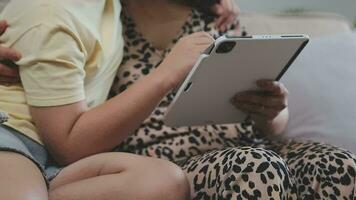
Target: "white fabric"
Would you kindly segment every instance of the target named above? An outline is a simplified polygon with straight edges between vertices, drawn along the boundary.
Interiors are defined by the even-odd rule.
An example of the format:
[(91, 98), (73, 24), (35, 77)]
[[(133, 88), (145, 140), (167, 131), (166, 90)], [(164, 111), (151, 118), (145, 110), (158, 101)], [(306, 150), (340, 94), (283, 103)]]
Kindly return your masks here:
[(355, 33), (345, 34), (317, 39), (313, 39), (303, 53), (296, 61), (282, 80), (290, 91), (290, 106), (291, 118), (287, 130), (288, 137), (309, 139), (326, 142), (335, 145), (343, 147), (356, 153), (356, 68), (356, 31)]
[(326, 13), (308, 12), (300, 14), (279, 14), (271, 15), (243, 12), (240, 18), (242, 27), (246, 28), (247, 32), (252, 35), (261, 34), (290, 34), (303, 33), (308, 35), (313, 38), (323, 36), (328, 36), (333, 35), (336, 33), (351, 32), (350, 28), (350, 24), (344, 17), (331, 13)]

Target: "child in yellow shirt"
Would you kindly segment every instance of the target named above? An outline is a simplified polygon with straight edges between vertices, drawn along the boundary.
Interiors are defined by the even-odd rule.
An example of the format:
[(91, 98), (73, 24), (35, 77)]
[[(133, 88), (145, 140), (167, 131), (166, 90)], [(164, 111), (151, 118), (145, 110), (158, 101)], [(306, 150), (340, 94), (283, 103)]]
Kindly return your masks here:
[[(10, 27), (0, 39), (5, 47), (21, 50), (22, 59), (18, 61), (22, 85), (0, 86), (0, 110), (10, 115), (8, 121), (0, 126), (0, 199), (24, 200), (29, 199), (74, 199), (148, 199), (182, 200), (189, 198), (189, 185), (182, 170), (174, 164), (161, 160), (122, 153), (106, 153), (116, 146), (118, 141), (125, 139), (154, 108), (161, 96), (171, 90), (188, 72), (197, 58), (214, 40), (206, 33), (197, 33), (182, 40), (158, 70), (124, 94), (105, 102), (118, 67), (121, 62), (123, 51), (122, 29), (120, 19), (121, 4), (116, 0), (11, 0), (1, 14), (0, 18), (8, 21)], [(50, 183), (49, 192), (45, 187), (46, 183)]]

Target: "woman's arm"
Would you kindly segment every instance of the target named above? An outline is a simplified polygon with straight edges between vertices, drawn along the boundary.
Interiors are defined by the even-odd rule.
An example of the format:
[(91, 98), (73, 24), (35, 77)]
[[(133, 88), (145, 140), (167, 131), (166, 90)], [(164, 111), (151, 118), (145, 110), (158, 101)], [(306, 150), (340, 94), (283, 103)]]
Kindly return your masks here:
[(261, 90), (243, 92), (238, 94), (234, 97), (233, 102), (237, 108), (241, 110), (247, 114), (251, 116), (252, 120), (256, 121), (256, 126), (259, 130), (265, 134), (274, 135), (278, 135), (284, 132), (288, 122), (289, 117), (288, 104), (288, 91), (283, 84), (278, 82), (267, 80), (261, 80), (256, 83)]
[(65, 165), (76, 161), (87, 156), (108, 151), (115, 147), (137, 128), (146, 119), (156, 106), (167, 93), (181, 82), (190, 70), (198, 57), (214, 40), (206, 33), (196, 33), (185, 38), (181, 39), (164, 61), (153, 73), (143, 78), (124, 92), (100, 106), (89, 111), (84, 101), (65, 106), (45, 107), (31, 107), (31, 114), (47, 147), (59, 163)]
[[(212, 9), (213, 13), (215, 13), (218, 17), (215, 23), (216, 28), (223, 32), (227, 31), (228, 27), (235, 22), (238, 17), (240, 14), (240, 10), (235, 0), (221, 0), (219, 4), (214, 5), (211, 9)], [(239, 29), (239, 27), (236, 27), (236, 29)]]

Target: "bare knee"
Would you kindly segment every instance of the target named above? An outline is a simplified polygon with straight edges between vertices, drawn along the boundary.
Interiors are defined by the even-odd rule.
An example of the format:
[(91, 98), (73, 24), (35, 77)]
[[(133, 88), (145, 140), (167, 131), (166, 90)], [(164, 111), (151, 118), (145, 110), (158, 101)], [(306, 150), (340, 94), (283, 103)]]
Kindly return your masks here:
[(14, 153), (10, 153), (0, 152), (0, 199), (23, 200), (44, 200), (48, 199), (47, 191), (45, 182), (40, 171), (34, 163), (25, 157), (19, 154)]
[(185, 200), (189, 199), (189, 185), (185, 173), (177, 166), (167, 161), (128, 154), (118, 153), (108, 153), (91, 157), (78, 162), (64, 169), (51, 184), (50, 197), (51, 200), (58, 199), (65, 199), (69, 196), (74, 199), (82, 199), (80, 198), (73, 198), (73, 194), (88, 197), (93, 199), (97, 199), (95, 195), (104, 194), (108, 197), (105, 199), (116, 199), (118, 195), (122, 199), (169, 200)]
[(153, 159), (148, 162), (146, 166), (142, 166), (137, 169), (139, 173), (143, 173), (146, 178), (145, 180), (146, 190), (143, 190), (147, 199), (157, 200), (161, 199), (168, 200), (185, 200), (190, 199), (190, 189), (188, 180), (185, 173), (183, 172), (181, 168), (170, 162), (163, 160)]

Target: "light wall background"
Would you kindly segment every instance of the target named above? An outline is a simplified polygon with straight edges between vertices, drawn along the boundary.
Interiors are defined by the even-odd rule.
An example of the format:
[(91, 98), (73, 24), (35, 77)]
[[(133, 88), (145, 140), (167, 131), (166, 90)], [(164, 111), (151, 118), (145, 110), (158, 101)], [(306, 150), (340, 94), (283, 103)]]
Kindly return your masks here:
[[(254, 11), (259, 12), (270, 13), (279, 12), (292, 9), (303, 9), (321, 11), (334, 12), (338, 13), (347, 17), (352, 21), (356, 21), (356, 0), (236, 0), (244, 11)], [(7, 2), (10, 0), (0, 0), (0, 8)]]
[(319, 11), (334, 12), (345, 16), (355, 23), (356, 21), (356, 0), (236, 0), (240, 6), (243, 11), (253, 11), (267, 13), (271, 13), (282, 12), (288, 10), (295, 10), (304, 9), (314, 11)]

